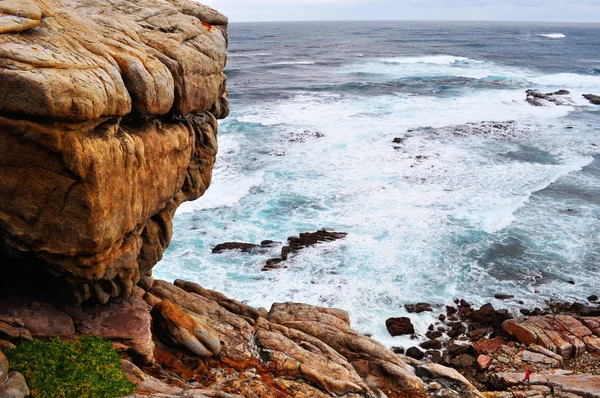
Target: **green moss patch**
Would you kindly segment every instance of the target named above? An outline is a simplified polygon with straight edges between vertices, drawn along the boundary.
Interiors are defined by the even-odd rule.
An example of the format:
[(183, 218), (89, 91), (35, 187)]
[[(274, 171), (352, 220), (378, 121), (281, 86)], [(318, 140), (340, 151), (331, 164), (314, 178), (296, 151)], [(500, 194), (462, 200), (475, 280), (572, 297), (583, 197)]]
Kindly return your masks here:
[(4, 351), (9, 360), (10, 371), (17, 371), (24, 374), (33, 398), (114, 398), (128, 395), (134, 390), (135, 385), (129, 382), (120, 363), (119, 357), (112, 347), (110, 341), (99, 337), (91, 336), (86, 336), (72, 343), (64, 343), (58, 338), (47, 340), (35, 340), (21, 343), (17, 348)]

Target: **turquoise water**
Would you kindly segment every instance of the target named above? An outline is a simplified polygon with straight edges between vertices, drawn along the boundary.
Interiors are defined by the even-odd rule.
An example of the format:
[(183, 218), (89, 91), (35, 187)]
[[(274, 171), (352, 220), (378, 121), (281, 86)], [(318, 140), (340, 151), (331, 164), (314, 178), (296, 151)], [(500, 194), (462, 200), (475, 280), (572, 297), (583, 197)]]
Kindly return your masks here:
[[(548, 298), (577, 299), (600, 291), (599, 265), (600, 259), (600, 110), (581, 97), (584, 92), (600, 93), (599, 57), (600, 27), (592, 25), (558, 25), (369, 23), (291, 24), (233, 24), (228, 74), (233, 114), (221, 123), (219, 138), (220, 149), (211, 188), (203, 198), (183, 205), (176, 215), (172, 245), (155, 269), (155, 277), (168, 279), (185, 278), (255, 306), (268, 307), (276, 301), (297, 301), (349, 310), (355, 328), (391, 345), (399, 341), (388, 336), (384, 326), (386, 317), (405, 315), (402, 304), (420, 301), (445, 304), (457, 296), (479, 304), (487, 302), (517, 310), (517, 301), (500, 303), (492, 299), (495, 293), (512, 293), (528, 307), (540, 305)], [(212, 246), (227, 241), (257, 242), (267, 239), (284, 242), (287, 237), (323, 228), (350, 233), (346, 239), (307, 249), (292, 258), (284, 269), (261, 273), (265, 261), (279, 252), (281, 245), (264, 254), (211, 253)], [(570, 90), (570, 105), (534, 107), (524, 101), (528, 87), (547, 91)], [(430, 319), (415, 316), (416, 326), (424, 331)], [(404, 139), (400, 145), (391, 143), (396, 136)]]

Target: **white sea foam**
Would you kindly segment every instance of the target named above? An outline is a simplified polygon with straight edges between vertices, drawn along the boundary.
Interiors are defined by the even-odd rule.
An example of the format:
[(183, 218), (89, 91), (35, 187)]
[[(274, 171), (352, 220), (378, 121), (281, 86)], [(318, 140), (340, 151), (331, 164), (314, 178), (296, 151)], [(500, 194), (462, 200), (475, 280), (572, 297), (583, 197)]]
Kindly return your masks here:
[(283, 62), (278, 62), (271, 64), (274, 65), (313, 65), (317, 62), (313, 61), (281, 61)]
[(434, 56), (410, 57), (400, 57), (383, 59), (382, 62), (390, 64), (421, 64), (444, 65), (450, 65), (455, 64), (462, 61), (468, 61), (469, 58), (457, 56), (447, 55), (432, 55)]
[(548, 38), (555, 39), (566, 38), (566, 35), (565, 35), (561, 33), (552, 33), (548, 34), (540, 34), (539, 36), (545, 37)]
[[(571, 208), (573, 204), (538, 204), (540, 192), (590, 163), (600, 133), (582, 123), (567, 131), (569, 113), (578, 112), (578, 105), (534, 107), (525, 102), (524, 88), (466, 91), (457, 96), (411, 95), (383, 95), (372, 97), (330, 94), (307, 94), (276, 101), (244, 104), (222, 123), (219, 139), (220, 151), (212, 186), (204, 197), (181, 210), (172, 251), (156, 269), (157, 277), (191, 279), (255, 306), (269, 307), (275, 301), (297, 301), (349, 310), (354, 327), (389, 345), (403, 345), (409, 342), (389, 336), (384, 326), (387, 317), (405, 315), (402, 305), (410, 301), (445, 303), (456, 296), (479, 303), (499, 291), (512, 293), (533, 306), (545, 294), (560, 292), (565, 298), (576, 293), (569, 284), (551, 283), (540, 286), (541, 271), (524, 264), (517, 277), (508, 278), (493, 272), (496, 263), (482, 264), (472, 259), (474, 251), (482, 256), (513, 227), (528, 228), (544, 241), (564, 242), (551, 249), (574, 264), (582, 262), (581, 256), (592, 252), (584, 246), (597, 218), (590, 216), (587, 224), (575, 217), (557, 222), (557, 208)], [(434, 70), (442, 76), (457, 70), (471, 76), (514, 76), (531, 85), (566, 88), (576, 93), (598, 88), (596, 80), (571, 74), (549, 75), (480, 61), (465, 65), (425, 63), (384, 64), (379, 60), (368, 60), (345, 69), (342, 73), (362, 68), (398, 76), (406, 69), (414, 76), (426, 76)], [(307, 249), (294, 256), (284, 269), (260, 273), (267, 256), (249, 256), (238, 253), (210, 255), (211, 245), (233, 240), (259, 242), (264, 239), (283, 241), (289, 236), (325, 227), (350, 233), (346, 239)], [(478, 132), (476, 127), (453, 128), (483, 121), (514, 121), (515, 128)], [(527, 152), (527, 148), (548, 152), (549, 162), (507, 157), (505, 153)], [(436, 317), (436, 312), (422, 316), (410, 316), (421, 334)], [(584, 269), (577, 274), (577, 290), (598, 282)], [(569, 271), (548, 261), (543, 273), (562, 276)], [(297, 132), (320, 132), (300, 140), (290, 140)], [(263, 126), (259, 142), (254, 135), (255, 126)], [(394, 149), (391, 141), (396, 136), (405, 140)], [(254, 167), (260, 161), (265, 168)]]

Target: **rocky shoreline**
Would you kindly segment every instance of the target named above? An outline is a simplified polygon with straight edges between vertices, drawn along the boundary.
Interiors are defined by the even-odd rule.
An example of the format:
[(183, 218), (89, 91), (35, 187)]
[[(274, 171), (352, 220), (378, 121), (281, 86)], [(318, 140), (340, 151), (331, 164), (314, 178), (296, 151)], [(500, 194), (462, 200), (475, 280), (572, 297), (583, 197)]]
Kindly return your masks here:
[[(534, 310), (534, 315), (513, 318), (505, 309), (494, 309), (489, 303), (476, 309), (464, 300), (456, 300), (456, 306), (446, 306), (440, 320), (429, 327), (427, 341), (405, 351), (397, 347), (391, 350), (374, 340), (351, 329), (348, 314), (341, 310), (296, 303), (274, 303), (270, 310), (255, 308), (193, 283), (178, 280), (173, 284), (145, 276), (134, 290), (132, 297), (102, 305), (73, 306), (55, 303), (41, 297), (33, 299), (3, 294), (0, 300), (0, 348), (7, 349), (24, 340), (57, 336), (68, 340), (87, 335), (103, 336), (113, 341), (113, 347), (120, 353), (125, 371), (138, 390), (130, 397), (154, 396), (159, 397), (389, 397), (600, 397), (600, 305), (554, 303), (545, 310)], [(5, 389), (14, 387), (22, 376), (8, 373), (8, 367), (0, 356), (0, 377)], [(392, 334), (398, 334), (402, 327), (411, 334), (410, 322), (400, 321), (400, 326), (391, 321), (387, 326)], [(434, 307), (425, 302), (406, 306), (415, 313), (432, 311)], [(531, 373), (529, 381), (524, 380), (527, 372)]]

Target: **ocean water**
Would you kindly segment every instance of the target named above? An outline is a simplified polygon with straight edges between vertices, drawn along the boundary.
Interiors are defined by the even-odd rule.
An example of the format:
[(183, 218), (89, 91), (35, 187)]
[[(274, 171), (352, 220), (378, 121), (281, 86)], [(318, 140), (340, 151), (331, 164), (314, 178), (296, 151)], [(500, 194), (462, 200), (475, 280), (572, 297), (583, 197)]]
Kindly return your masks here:
[[(182, 205), (175, 219), (173, 242), (155, 269), (156, 278), (185, 278), (255, 306), (269, 307), (273, 302), (294, 301), (345, 309), (350, 313), (354, 328), (390, 345), (402, 344), (402, 338), (390, 338), (384, 326), (388, 316), (406, 316), (403, 304), (423, 301), (443, 305), (458, 297), (479, 305), (489, 302), (515, 311), (522, 306), (532, 308), (551, 298), (574, 300), (600, 293), (600, 106), (591, 105), (581, 94), (600, 93), (600, 25), (419, 22), (323, 22), (305, 23), (231, 24), (227, 74), (232, 112), (220, 125), (218, 158), (211, 188), (200, 200)], [(265, 261), (277, 254), (282, 245), (262, 254), (210, 253), (214, 245), (229, 241), (258, 242), (267, 239), (283, 242), (289, 237), (323, 228), (349, 233), (346, 239), (303, 250), (287, 262), (287, 268), (261, 273)], [(532, 106), (525, 101), (527, 88), (545, 91), (570, 90), (568, 105)], [(422, 334), (435, 315), (410, 315)], [(515, 301), (499, 302), (492, 297), (497, 293), (515, 294)]]

